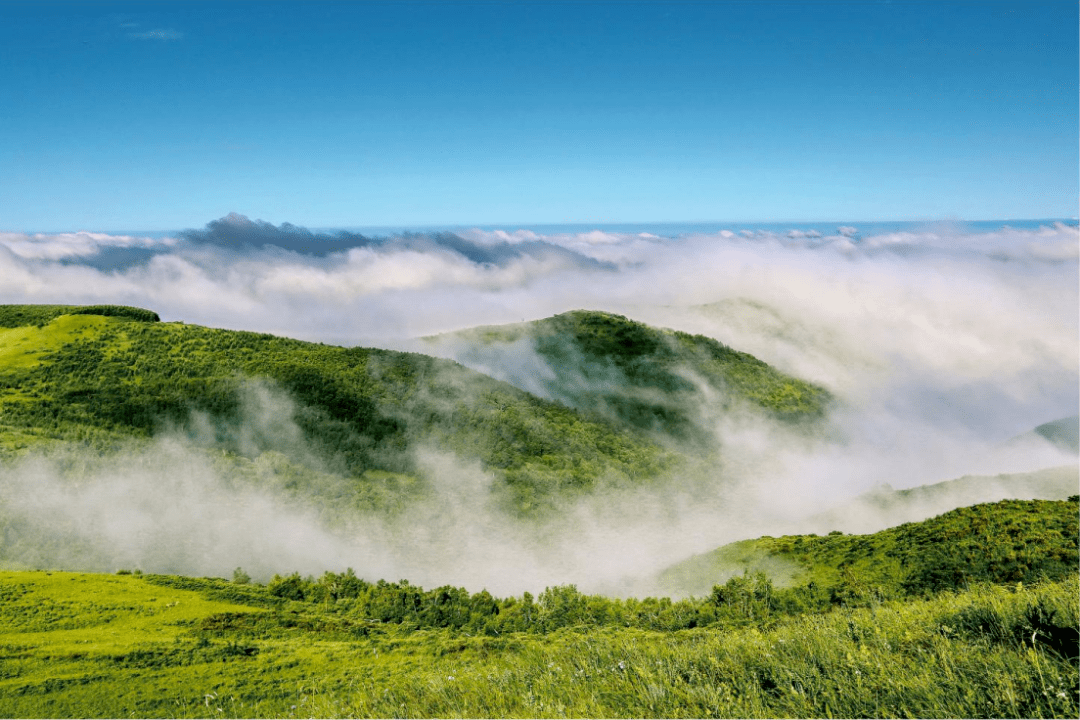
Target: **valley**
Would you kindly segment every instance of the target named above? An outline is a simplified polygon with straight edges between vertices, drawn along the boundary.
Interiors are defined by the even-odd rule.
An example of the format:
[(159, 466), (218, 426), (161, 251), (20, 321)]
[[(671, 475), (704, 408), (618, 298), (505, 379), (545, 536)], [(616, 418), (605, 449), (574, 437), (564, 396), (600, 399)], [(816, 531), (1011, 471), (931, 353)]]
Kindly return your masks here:
[[(0, 702), (11, 717), (551, 716), (758, 717), (795, 716), (1071, 716), (1078, 710), (1078, 518), (1076, 464), (893, 489), (882, 485), (819, 513), (793, 517), (753, 509), (743, 525), (707, 530), (737, 510), (754, 464), (744, 465), (733, 422), (810, 453), (845, 442), (831, 414), (844, 400), (708, 337), (652, 327), (611, 313), (576, 311), (528, 324), (479, 328), (421, 341), (462, 363), (412, 352), (340, 347), (166, 321), (138, 307), (0, 306)], [(1040, 426), (1019, 441), (1057, 443), (1069, 453), (1070, 418)], [(782, 536), (744, 530), (769, 517)], [(609, 546), (634, 536), (621, 560)]]

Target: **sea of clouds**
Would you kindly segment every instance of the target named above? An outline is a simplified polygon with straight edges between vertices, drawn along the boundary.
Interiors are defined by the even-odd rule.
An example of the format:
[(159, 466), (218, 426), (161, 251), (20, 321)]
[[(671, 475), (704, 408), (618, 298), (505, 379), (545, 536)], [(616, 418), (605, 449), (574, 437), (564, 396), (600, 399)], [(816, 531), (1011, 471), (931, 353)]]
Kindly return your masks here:
[[(0, 303), (129, 304), (157, 311), (163, 320), (272, 333), (315, 341), (424, 351), (475, 364), (476, 354), (453, 339), (432, 343), (417, 338), (483, 325), (538, 319), (573, 309), (605, 310), (664, 327), (704, 334), (830, 389), (838, 399), (831, 419), (841, 431), (833, 442), (810, 446), (779, 437), (775, 429), (736, 417), (713, 428), (725, 446), (724, 488), (711, 503), (628, 493), (617, 501), (584, 505), (566, 516), (575, 542), (560, 542), (553, 532), (546, 550), (529, 551), (537, 542), (475, 510), (487, 475), (479, 468), (433, 455), (426, 461), (454, 512), (413, 524), (488, 552), (492, 562), (478, 567), (432, 540), (430, 563), (415, 551), (419, 539), (390, 543), (391, 529), (378, 530), (386, 552), (372, 552), (375, 534), (322, 553), (328, 570), (352, 557), (368, 557), (372, 573), (408, 572), (414, 581), (463, 583), (514, 592), (561, 581), (604, 590), (722, 542), (797, 527), (799, 520), (887, 482), (897, 489), (974, 474), (1021, 472), (1077, 462), (1075, 456), (1034, 438), (1014, 440), (1041, 423), (1076, 415), (1080, 385), (1079, 235), (1075, 223), (988, 228), (945, 223), (874, 233), (846, 223), (833, 229), (724, 229), (680, 232), (484, 229), (369, 235), (352, 232), (315, 232), (287, 224), (278, 226), (233, 214), (196, 229), (160, 237), (81, 232), (54, 234), (0, 233)], [(513, 381), (534, 357), (521, 357), (509, 366), (488, 363), (476, 369)], [(257, 562), (243, 531), (212, 569), (234, 557)], [(277, 549), (278, 555), (316, 573), (318, 560)], [(114, 476), (129, 482), (138, 470), (129, 460)], [(188, 490), (209, 473), (196, 463)], [(200, 566), (189, 558), (176, 567), (191, 573)], [(188, 519), (215, 523), (215, 512)], [(25, 472), (15, 487), (30, 490)], [(125, 511), (156, 507), (148, 500)], [(50, 474), (35, 465), (33, 478)]]

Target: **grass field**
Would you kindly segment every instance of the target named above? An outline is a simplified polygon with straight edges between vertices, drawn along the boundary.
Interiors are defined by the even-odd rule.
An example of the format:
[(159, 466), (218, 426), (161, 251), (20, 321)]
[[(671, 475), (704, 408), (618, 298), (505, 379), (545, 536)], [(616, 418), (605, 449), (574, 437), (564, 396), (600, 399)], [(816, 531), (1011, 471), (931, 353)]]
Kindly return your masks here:
[[(763, 574), (734, 576), (705, 596), (674, 602), (665, 598), (624, 599), (583, 595), (572, 586), (548, 587), (540, 595), (502, 598), (449, 586), (426, 591), (406, 582), (368, 582), (347, 571), (314, 578), (275, 576), (267, 585), (253, 584), (239, 567), (231, 580), (122, 572), (113, 575), (34, 571), (0, 572), (0, 707), (8, 717), (641, 717), (1075, 717), (1080, 706), (1080, 583), (1077, 576), (1077, 500), (1064, 501), (1007, 501), (959, 510), (873, 534), (764, 538), (724, 547), (711, 560), (786, 552), (799, 572), (783, 588)], [(981, 559), (954, 573), (978, 544)]]
[(979, 586), (926, 599), (789, 618), (766, 627), (712, 628), (659, 632), (610, 626), (565, 628), (545, 634), (476, 635), (445, 629), (425, 629), (349, 618), (325, 605), (277, 600), (260, 586), (233, 586), (233, 601), (225, 601), (230, 583), (203, 581), (201, 590), (180, 590), (167, 583), (200, 587), (200, 582), (174, 578), (34, 572), (0, 573), (0, 706), (7, 717), (847, 717), (1076, 717), (1079, 708), (1076, 641), (1078, 593), (1076, 577), (1036, 586)]

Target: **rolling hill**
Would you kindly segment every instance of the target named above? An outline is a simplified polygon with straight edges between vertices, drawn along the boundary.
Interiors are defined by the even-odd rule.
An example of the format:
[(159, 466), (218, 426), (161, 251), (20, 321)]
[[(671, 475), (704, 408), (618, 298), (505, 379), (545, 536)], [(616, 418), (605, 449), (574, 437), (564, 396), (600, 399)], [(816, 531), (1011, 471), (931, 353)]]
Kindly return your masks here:
[(1063, 500), (1080, 490), (1080, 468), (1076, 465), (1063, 465), (1022, 473), (1004, 473), (991, 476), (971, 475), (952, 480), (899, 490), (883, 485), (806, 520), (803, 524), (808, 531), (823, 532), (838, 530), (853, 533), (866, 533), (899, 523), (922, 521), (950, 509), (1008, 499), (1029, 500)]
[(656, 477), (676, 464), (677, 456), (648, 440), (554, 402), (541, 399), (453, 362), (416, 354), (374, 349), (333, 347), (262, 334), (158, 322), (155, 314), (135, 308), (72, 308), (60, 306), (0, 306), (0, 427), (0, 446), (13, 452), (63, 442), (105, 449), (130, 440), (177, 432), (204, 446), (252, 459), (272, 450), (311, 470), (354, 479), (359, 495), (364, 484), (386, 473), (415, 477), (419, 472), (415, 459), (417, 448), (431, 448), (479, 463), (501, 479), (500, 490), (516, 511), (528, 512), (556, 494), (589, 489), (602, 477), (609, 482), (633, 482)]
[(312, 484), (325, 483), (326, 475), (351, 478), (357, 499), (390, 476), (416, 478), (416, 450), (427, 447), (478, 464), (498, 476), (497, 490), (517, 513), (548, 506), (554, 496), (587, 490), (599, 483), (627, 484), (659, 478), (685, 461), (687, 444), (709, 435), (701, 416), (754, 408), (795, 426), (812, 424), (823, 417), (830, 397), (826, 390), (782, 374), (752, 357), (704, 337), (657, 329), (606, 313), (578, 311), (523, 326), (477, 329), (471, 334), (493, 350), (526, 335), (551, 371), (543, 398), (453, 362), (424, 355), (366, 348), (341, 348), (261, 334), (162, 322), (152, 311), (118, 306), (0, 306), (0, 447), (11, 451), (63, 442), (106, 448), (121, 442), (173, 433), (251, 461), (270, 451), (283, 454)]
[(735, 350), (705, 336), (655, 328), (612, 313), (578, 310), (531, 322), (500, 326), (481, 327), (426, 339), (432, 348), (447, 348), (460, 362), (486, 371), (514, 385), (629, 428), (648, 432), (654, 437), (682, 444), (697, 444), (710, 440), (709, 422), (728, 412), (756, 412), (792, 425), (812, 426), (824, 416), (833, 396), (823, 388), (785, 374), (750, 355)]
[(834, 598), (866, 599), (874, 596), (888, 597), (958, 588), (972, 582), (1015, 583), (1062, 577), (1077, 570), (1080, 527), (1077, 514), (1077, 495), (1067, 500), (1009, 500), (958, 508), (925, 521), (908, 523), (867, 535), (847, 535), (837, 530), (825, 535), (766, 537), (732, 543), (681, 562), (661, 573), (659, 584), (667, 593), (698, 595), (709, 592), (713, 586), (744, 573), (763, 572), (781, 586), (810, 588), (811, 593), (825, 593)]

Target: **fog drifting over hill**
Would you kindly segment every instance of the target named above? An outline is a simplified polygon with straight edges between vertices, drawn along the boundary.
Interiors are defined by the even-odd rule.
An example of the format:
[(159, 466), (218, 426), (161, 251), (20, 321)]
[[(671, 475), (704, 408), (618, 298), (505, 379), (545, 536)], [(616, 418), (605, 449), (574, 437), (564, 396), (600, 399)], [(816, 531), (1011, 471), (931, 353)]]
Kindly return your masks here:
[[(272, 333), (314, 341), (408, 349), (454, 358), (499, 378), (511, 378), (507, 357), (478, 363), (468, 347), (451, 337), (435, 344), (414, 338), (482, 325), (521, 322), (580, 308), (611, 311), (655, 325), (707, 335), (834, 392), (836, 441), (808, 447), (747, 418), (730, 418), (712, 428), (725, 446), (725, 475), (740, 482), (716, 502), (683, 507), (676, 500), (649, 510), (650, 496), (629, 494), (618, 503), (582, 507), (567, 521), (578, 537), (574, 544), (556, 543), (562, 559), (535, 573), (546, 581), (596, 579), (595, 587), (608, 587), (638, 566), (648, 570), (725, 541), (797, 528), (797, 520), (885, 482), (897, 489), (972, 474), (1019, 472), (1076, 462), (1076, 458), (1036, 437), (1008, 442), (1041, 423), (1077, 414), (1080, 356), (1077, 227), (1063, 224), (975, 231), (951, 224), (866, 236), (853, 226), (838, 226), (835, 233), (726, 230), (664, 237), (649, 233), (586, 232), (541, 234), (530, 231), (481, 230), (375, 237), (352, 233), (315, 233), (231, 215), (200, 229), (162, 238), (85, 233), (42, 235), (0, 233), (0, 303), (121, 303), (153, 309), (165, 320)], [(479, 470), (432, 460), (435, 475), (442, 464), (462, 520), (447, 520), (439, 532), (467, 534), (473, 544), (484, 540), (462, 490)], [(529, 567), (536, 563), (499, 531), (499, 565)], [(456, 568), (458, 582), (498, 587), (496, 574)], [(456, 581), (413, 563), (416, 582)], [(515, 363), (536, 362), (526, 346)], [(683, 534), (682, 541), (663, 540), (668, 530)]]
[(892, 406), (920, 406), (940, 424), (975, 425), (1004, 439), (1046, 421), (1076, 413), (1078, 348), (1077, 227), (1060, 224), (979, 233), (948, 224), (861, 238), (857, 227), (840, 226), (833, 236), (812, 232), (725, 231), (668, 238), (645, 233), (594, 232), (540, 235), (530, 231), (477, 230), (371, 238), (356, 233), (320, 234), (231, 215), (200, 229), (161, 239), (88, 233), (33, 235), (0, 232), (0, 303), (123, 303), (155, 309), (164, 320), (265, 332), (343, 345), (399, 345), (406, 339), (476, 326), (536, 319), (577, 308), (613, 311), (649, 323), (706, 334), (788, 371), (824, 384), (859, 406), (883, 395)]

